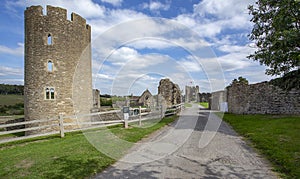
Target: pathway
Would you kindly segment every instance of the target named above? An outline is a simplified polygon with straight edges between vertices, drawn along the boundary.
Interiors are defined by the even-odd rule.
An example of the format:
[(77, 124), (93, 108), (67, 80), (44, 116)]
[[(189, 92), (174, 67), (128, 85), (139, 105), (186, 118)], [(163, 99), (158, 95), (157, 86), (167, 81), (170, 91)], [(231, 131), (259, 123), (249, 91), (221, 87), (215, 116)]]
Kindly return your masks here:
[(220, 118), (206, 110), (200, 109), (197, 104), (185, 109), (181, 114), (177, 123), (172, 126), (167, 127), (151, 136), (145, 141), (134, 146), (128, 154), (115, 164), (96, 176), (96, 178), (277, 178), (264, 161), (264, 160), (257, 155), (226, 123), (222, 122)]

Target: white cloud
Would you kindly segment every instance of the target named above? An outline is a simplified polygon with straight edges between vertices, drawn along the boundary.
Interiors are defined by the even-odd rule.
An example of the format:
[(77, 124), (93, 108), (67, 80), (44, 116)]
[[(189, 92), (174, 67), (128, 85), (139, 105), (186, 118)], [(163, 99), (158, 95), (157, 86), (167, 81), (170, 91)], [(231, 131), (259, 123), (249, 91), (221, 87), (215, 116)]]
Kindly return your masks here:
[(15, 68), (4, 66), (0, 66), (0, 76), (13, 76), (11, 75), (18, 76), (22, 76), (23, 74), (23, 68)]
[(0, 84), (5, 84), (20, 85), (24, 85), (24, 79), (22, 78), (4, 78), (6, 79), (0, 78)]
[(114, 6), (121, 6), (121, 5), (123, 1), (124, 0), (100, 0), (103, 2), (109, 3), (113, 5)]
[(150, 11), (154, 11), (154, 12), (159, 10), (163, 10), (165, 11), (169, 9), (170, 7), (170, 2), (165, 3), (167, 4), (162, 4), (161, 2), (157, 1), (151, 1), (148, 3), (143, 3), (143, 8), (145, 9), (149, 9)]
[(248, 12), (247, 8), (250, 3), (254, 3), (254, 0), (242, 0), (244, 1), (236, 0), (228, 0), (224, 1), (214, 0), (203, 0), (198, 4), (194, 5), (194, 12), (202, 16), (210, 15), (214, 16), (219, 19), (228, 19), (236, 17), (236, 15), (243, 16), (248, 16)]
[(16, 44), (19, 46), (15, 48), (10, 48), (6, 46), (0, 45), (0, 54), (8, 54), (18, 56), (23, 56), (24, 54), (24, 45), (25, 44), (21, 43)]
[(104, 80), (102, 79), (107, 80), (112, 80), (115, 78), (111, 76), (106, 74), (102, 74), (98, 73), (99, 74), (93, 74), (93, 78), (96, 78), (98, 80)]
[(144, 48), (153, 49), (163, 49), (172, 47), (176, 46), (172, 43), (165, 40), (167, 39), (157, 38), (144, 38), (142, 39), (138, 39), (129, 44), (127, 44), (127, 46), (132, 47), (138, 49), (146, 49)]
[(222, 32), (226, 29), (249, 29), (251, 26), (250, 17), (247, 8), (249, 5), (254, 3), (254, 0), (245, 0), (241, 1), (237, 0), (228, 0), (224, 1), (214, 0), (204, 0), (199, 3), (194, 5), (194, 12), (189, 14), (182, 14), (176, 17), (176, 21), (185, 25), (194, 30), (202, 37), (207, 37), (212, 38)]
[(189, 56), (183, 59), (178, 62), (179, 66), (184, 68), (187, 72), (198, 72), (202, 71), (202, 69), (201, 64), (194, 60), (192, 56)]

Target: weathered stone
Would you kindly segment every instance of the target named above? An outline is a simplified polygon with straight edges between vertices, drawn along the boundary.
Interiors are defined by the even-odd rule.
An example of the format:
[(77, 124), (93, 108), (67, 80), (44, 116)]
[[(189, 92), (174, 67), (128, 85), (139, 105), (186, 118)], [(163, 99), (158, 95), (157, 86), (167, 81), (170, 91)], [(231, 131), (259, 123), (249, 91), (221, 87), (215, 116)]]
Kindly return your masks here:
[(146, 90), (145, 90), (139, 98), (138, 101), (141, 105), (142, 103), (142, 106), (144, 106), (148, 107), (153, 106), (153, 99), (152, 95), (148, 89)]
[(180, 104), (182, 100), (181, 92), (179, 87), (178, 85), (173, 83), (173, 82), (166, 78), (167, 79), (164, 79), (160, 80), (158, 90), (158, 95), (160, 95), (165, 100), (166, 104), (168, 107), (176, 104)]
[(199, 102), (199, 86), (185, 86), (185, 102), (189, 103), (190, 102)]
[(289, 91), (286, 91), (276, 86), (271, 85), (267, 82), (262, 82), (264, 83), (260, 83), (248, 85), (242, 85), (234, 84), (227, 88), (227, 96), (228, 106), (229, 112), (239, 114), (293, 114), (300, 115), (300, 89), (293, 89)]
[(89, 113), (93, 106), (91, 62), (91, 27), (87, 25), (85, 19), (74, 13), (71, 14), (71, 21), (67, 20), (67, 13), (66, 9), (51, 6), (47, 6), (47, 15), (43, 15), (42, 6), (30, 6), (25, 11), (25, 87), (24, 91), (25, 101), (25, 121), (51, 118), (56, 117), (60, 114), (66, 115), (83, 114)]
[(226, 91), (218, 91), (216, 92), (212, 92), (211, 95), (209, 103), (209, 108), (212, 110), (221, 110), (221, 104), (227, 101), (226, 96)]

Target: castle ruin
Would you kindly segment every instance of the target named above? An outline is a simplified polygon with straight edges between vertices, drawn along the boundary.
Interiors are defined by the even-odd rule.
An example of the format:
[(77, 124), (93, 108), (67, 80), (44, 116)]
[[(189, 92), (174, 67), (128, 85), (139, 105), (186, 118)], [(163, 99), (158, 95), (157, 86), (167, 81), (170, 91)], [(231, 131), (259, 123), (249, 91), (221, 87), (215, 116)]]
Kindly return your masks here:
[(47, 5), (47, 14), (43, 16), (43, 8), (40, 6), (32, 6), (27, 8), (24, 13), (25, 19), (25, 86), (24, 92), (25, 100), (25, 120), (28, 121), (56, 117), (59, 115), (65, 115), (84, 114), (89, 113), (93, 106), (92, 85), (91, 54), (91, 27), (86, 24), (86, 20), (80, 16), (74, 13), (71, 14), (71, 20), (67, 20), (67, 10), (59, 7), (54, 7)]
[(180, 89), (178, 85), (173, 83), (173, 82), (166, 78), (167, 79), (161, 79), (159, 83), (158, 91), (158, 95), (160, 95), (165, 101), (167, 106), (169, 107), (173, 105), (180, 104), (182, 100), (181, 100), (182, 98)]
[(199, 102), (199, 87), (198, 85), (196, 86), (185, 86), (185, 102), (189, 103), (190, 102)]

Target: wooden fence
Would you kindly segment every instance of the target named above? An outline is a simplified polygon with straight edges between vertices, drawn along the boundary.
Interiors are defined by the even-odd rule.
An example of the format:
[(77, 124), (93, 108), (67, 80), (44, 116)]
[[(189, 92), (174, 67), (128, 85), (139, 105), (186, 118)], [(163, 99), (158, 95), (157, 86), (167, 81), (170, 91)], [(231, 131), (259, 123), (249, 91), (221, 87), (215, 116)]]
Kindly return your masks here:
[[(56, 134), (60, 134), (61, 138), (65, 136), (65, 133), (70, 132), (98, 128), (105, 127), (118, 124), (124, 124), (125, 127), (127, 121), (128, 123), (137, 122), (141, 126), (143, 121), (153, 119), (160, 119), (166, 116), (173, 115), (177, 113), (181, 110), (184, 105), (182, 104), (178, 104), (164, 110), (163, 107), (154, 108), (154, 109), (138, 107), (140, 108), (130, 108), (130, 113), (129, 120), (124, 120), (122, 110), (115, 110), (81, 115), (67, 116), (61, 115), (52, 118), (46, 119), (28, 121), (5, 124), (0, 124), (0, 144), (3, 143), (31, 138), (51, 135)], [(50, 130), (43, 133), (29, 135), (17, 137), (18, 135), (13, 136), (10, 134), (15, 134), (33, 131), (42, 131), (43, 129)], [(119, 114), (119, 119), (109, 120), (102, 120), (101, 115), (114, 114), (112, 113)], [(9, 128), (14, 128), (16, 129), (6, 130)]]

